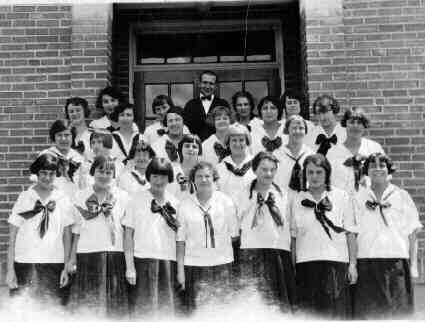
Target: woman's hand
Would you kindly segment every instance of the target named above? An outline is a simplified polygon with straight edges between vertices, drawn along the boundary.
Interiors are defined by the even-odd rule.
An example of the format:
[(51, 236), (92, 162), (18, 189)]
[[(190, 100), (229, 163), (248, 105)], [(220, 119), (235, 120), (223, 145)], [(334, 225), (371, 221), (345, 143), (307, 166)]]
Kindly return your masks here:
[(358, 274), (356, 264), (352, 263), (350, 263), (348, 269), (348, 277), (350, 284), (356, 284), (358, 278)]
[(7, 271), (6, 280), (6, 284), (8, 285), (9, 289), (14, 289), (18, 288), (17, 279), (16, 274), (14, 269), (10, 269)]
[(135, 270), (134, 268), (132, 269), (126, 269), (126, 273), (125, 275), (127, 280), (130, 285), (136, 285), (136, 279), (137, 275)]
[(77, 270), (76, 259), (70, 259), (65, 265), (65, 270), (66, 270), (68, 274), (72, 274), (76, 273)]
[(60, 288), (62, 288), (66, 286), (69, 282), (69, 278), (68, 273), (65, 268), (64, 268), (61, 273), (60, 278)]
[(178, 270), (177, 275), (177, 280), (180, 292), (185, 290), (185, 274), (184, 269), (180, 269), (182, 270)]

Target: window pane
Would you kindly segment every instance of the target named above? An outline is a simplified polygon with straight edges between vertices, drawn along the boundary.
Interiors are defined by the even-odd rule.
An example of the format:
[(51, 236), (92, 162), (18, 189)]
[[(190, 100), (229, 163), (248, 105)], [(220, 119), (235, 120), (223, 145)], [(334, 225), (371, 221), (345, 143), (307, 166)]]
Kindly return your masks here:
[(234, 93), (241, 90), (242, 88), (242, 83), (240, 82), (222, 82), (219, 84), (220, 92), (220, 97), (227, 100), (229, 103), (230, 105), (231, 103), (231, 99)]
[[(262, 97), (267, 96), (269, 92), (268, 89), (268, 85), (267, 81), (246, 81), (245, 84), (245, 90), (249, 92), (253, 95), (255, 104), (256, 107), (258, 103), (260, 101)], [(255, 108), (255, 114), (258, 115), (258, 114)]]
[(148, 117), (154, 117), (154, 114), (152, 110), (152, 104), (153, 100), (156, 96), (161, 94), (168, 95), (168, 85), (166, 84), (146, 84), (145, 87), (145, 104), (146, 114), (144, 114)]
[(194, 92), (193, 85), (192, 83), (188, 83), (186, 84), (171, 84), (171, 95), (173, 102), (176, 106), (184, 107), (184, 106), (188, 100), (192, 99), (194, 96)]

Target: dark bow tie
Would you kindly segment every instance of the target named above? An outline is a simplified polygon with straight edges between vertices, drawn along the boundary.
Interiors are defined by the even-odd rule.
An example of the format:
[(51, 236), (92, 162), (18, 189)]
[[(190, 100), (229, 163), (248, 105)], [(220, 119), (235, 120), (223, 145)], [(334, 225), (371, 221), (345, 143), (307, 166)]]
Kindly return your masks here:
[(85, 146), (83, 141), (79, 141), (78, 143), (73, 142), (73, 143), (71, 147), (75, 150), (81, 154), (83, 154), (85, 151)]
[(322, 133), (318, 135), (315, 142), (316, 145), (319, 145), (318, 151), (316, 152), (325, 156), (330, 148), (331, 148), (331, 144), (334, 144), (334, 146), (337, 142), (337, 137), (334, 133), (331, 137), (328, 137), (324, 134)]
[(89, 220), (96, 218), (98, 215), (102, 214), (106, 217), (110, 217), (112, 215), (112, 211), (116, 201), (111, 193), (108, 194), (104, 202), (100, 204), (96, 194), (93, 193), (85, 202), (87, 209), (85, 209), (77, 205), (76, 207), (84, 218), (84, 219)]
[(258, 225), (258, 221), (260, 216), (263, 217), (264, 215), (261, 210), (264, 204), (268, 207), (270, 214), (277, 227), (278, 226), (279, 227), (283, 226), (283, 220), (279, 209), (276, 205), (274, 194), (270, 191), (267, 199), (264, 199), (260, 193), (257, 193), (257, 208), (253, 218), (253, 223), (252, 221), (251, 229), (257, 226)]
[(366, 159), (366, 158), (360, 155), (356, 155), (345, 160), (343, 164), (344, 166), (353, 168), (355, 183), (354, 182), (355, 190), (358, 191), (359, 187), (360, 180), (363, 174), (363, 169), (362, 167), (363, 163)]
[(195, 189), (194, 188), (194, 184), (191, 182), (190, 182), (189, 178), (181, 173), (178, 173), (176, 177), (176, 180), (177, 182), (180, 186), (180, 190), (183, 191), (187, 191), (189, 188), (190, 193), (193, 193)]
[(75, 173), (79, 168), (81, 164), (81, 163), (75, 161), (71, 159), (68, 159), (63, 156), (59, 154), (56, 154), (56, 155), (58, 159), (58, 169), (59, 175), (64, 177), (68, 179), (72, 182), (73, 182), (73, 177)]
[(44, 207), (40, 200), (37, 200), (32, 210), (26, 211), (17, 214), (20, 216), (24, 218), (25, 219), (29, 219), (33, 217), (39, 213), (42, 212), (42, 218), (38, 227), (40, 239), (44, 237), (49, 225), (49, 218), (50, 214), (54, 211), (56, 206), (56, 202), (52, 200), (53, 201), (49, 201)]
[(207, 95), (205, 96), (201, 96), (201, 101), (207, 100), (210, 101), (212, 100), (212, 95)]
[(146, 179), (144, 179), (140, 178), (138, 174), (133, 171), (131, 171), (132, 176), (133, 176), (138, 183), (143, 186), (147, 183)]
[(365, 203), (367, 209), (374, 211), (378, 206), (379, 208), (380, 214), (383, 221), (386, 226), (388, 226), (388, 223), (384, 214), (383, 210), (391, 207), (391, 203), (390, 203), (386, 201), (390, 195), (395, 191), (393, 190), (382, 199), (382, 202), (378, 202), (378, 201), (373, 198), (375, 197), (370, 196), (372, 200), (367, 200)]
[(202, 211), (204, 219), (205, 230), (206, 234), (206, 248), (208, 248), (208, 233), (209, 231), (210, 240), (210, 244), (211, 248), (215, 248), (215, 235), (214, 228), (211, 216), (209, 212), (209, 211), (211, 207), (210, 207), (206, 210), (204, 209), (200, 206), (198, 206), (201, 211)]
[(176, 212), (176, 210), (171, 206), (170, 202), (166, 202), (163, 206), (160, 206), (156, 200), (152, 198), (151, 205), (151, 211), (154, 213), (159, 213), (163, 218), (166, 222), (169, 227), (175, 232), (177, 231), (179, 225), (177, 219), (175, 218)]
[(298, 192), (302, 190), (302, 170), (301, 166), (299, 162), (302, 157), (304, 156), (305, 152), (303, 152), (297, 157), (299, 158), (295, 158), (291, 155), (287, 153), (286, 153), (288, 157), (294, 161), (295, 161), (295, 163), (292, 169), (291, 175), (288, 187), (293, 190)]
[(230, 150), (218, 142), (215, 142), (213, 146), (215, 152), (219, 160), (220, 163), (226, 156), (230, 155)]
[(164, 136), (162, 135), (168, 134), (168, 130), (163, 128), (157, 130), (157, 134), (160, 136)]
[(277, 149), (282, 145), (282, 138), (279, 136), (272, 140), (269, 137), (265, 136), (264, 136), (261, 141), (263, 145), (267, 152), (272, 152)]
[(240, 168), (239, 169), (234, 167), (231, 163), (224, 161), (224, 163), (227, 169), (228, 170), (234, 174), (236, 176), (244, 176), (252, 166), (252, 162), (250, 161), (246, 163)]
[(175, 162), (178, 160), (178, 151), (176, 147), (171, 141), (167, 140), (165, 145), (165, 149), (168, 156), (170, 160), (170, 161)]
[(330, 227), (335, 233), (340, 233), (345, 231), (345, 229), (337, 226), (326, 216), (325, 211), (332, 211), (332, 205), (327, 196), (317, 203), (309, 199), (305, 199), (301, 201), (301, 205), (305, 207), (312, 208), (314, 209), (315, 216), (323, 228), (331, 240), (332, 238), (329, 229)]

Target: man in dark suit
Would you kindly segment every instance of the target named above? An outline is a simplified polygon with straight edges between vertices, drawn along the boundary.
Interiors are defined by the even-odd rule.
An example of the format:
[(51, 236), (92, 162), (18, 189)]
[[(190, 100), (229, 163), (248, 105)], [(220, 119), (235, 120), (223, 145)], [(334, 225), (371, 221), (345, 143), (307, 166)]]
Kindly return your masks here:
[(203, 71), (200, 76), (200, 83), (199, 85), (200, 93), (199, 97), (189, 100), (184, 107), (184, 121), (191, 133), (199, 136), (202, 141), (206, 140), (211, 135), (215, 133), (215, 130), (211, 114), (214, 108), (218, 106), (225, 106), (230, 107), (227, 101), (216, 96), (215, 94), (217, 79), (217, 75), (211, 71)]

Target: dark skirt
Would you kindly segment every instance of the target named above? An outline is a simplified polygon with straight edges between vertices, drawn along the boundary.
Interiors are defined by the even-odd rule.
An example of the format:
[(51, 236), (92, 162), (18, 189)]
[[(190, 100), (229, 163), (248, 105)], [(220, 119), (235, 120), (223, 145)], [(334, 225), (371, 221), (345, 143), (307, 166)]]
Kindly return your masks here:
[(351, 304), (349, 288), (348, 273), (348, 263), (329, 261), (310, 261), (296, 264), (297, 295), (299, 308), (301, 312), (316, 315), (319, 317), (330, 319), (347, 319), (351, 318)]
[(175, 288), (176, 266), (176, 262), (167, 260), (149, 259), (134, 258), (137, 277), (135, 286), (129, 286), (129, 292), (130, 312), (136, 317), (146, 317), (147, 315), (158, 314), (172, 315), (175, 311)]
[(178, 313), (185, 314), (192, 314), (197, 308), (204, 307), (210, 304), (226, 304), (231, 302), (234, 295), (232, 285), (232, 263), (222, 265), (203, 267), (205, 266), (185, 266), (185, 290), (178, 293), (179, 303)]
[(296, 292), (295, 275), (290, 252), (288, 251), (276, 249), (240, 249), (238, 276), (238, 288), (242, 290), (248, 288), (254, 288), (260, 295), (267, 305), (275, 305), (285, 312), (291, 312), (296, 302)]
[(64, 306), (67, 302), (69, 294), (69, 287), (60, 288), (60, 277), (61, 273), (64, 268), (64, 263), (19, 263), (15, 262), (14, 266), (17, 279), (18, 288), (16, 289), (10, 290), (10, 296), (20, 295), (26, 292), (32, 298), (38, 301), (43, 302), (56, 303)]
[(77, 254), (77, 272), (71, 287), (71, 297), (72, 309), (78, 313), (78, 310), (89, 311), (96, 314), (125, 318), (127, 316), (129, 308), (128, 303), (128, 284), (125, 277), (125, 260), (123, 252), (97, 252), (95, 253), (83, 253)]
[(359, 277), (354, 292), (354, 317), (360, 319), (379, 319), (383, 318), (388, 319), (399, 319), (407, 316), (413, 313), (413, 292), (408, 261), (405, 259), (359, 259), (357, 264)]

